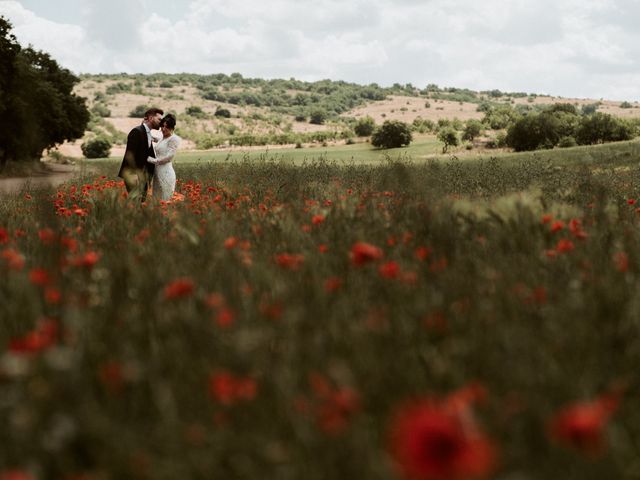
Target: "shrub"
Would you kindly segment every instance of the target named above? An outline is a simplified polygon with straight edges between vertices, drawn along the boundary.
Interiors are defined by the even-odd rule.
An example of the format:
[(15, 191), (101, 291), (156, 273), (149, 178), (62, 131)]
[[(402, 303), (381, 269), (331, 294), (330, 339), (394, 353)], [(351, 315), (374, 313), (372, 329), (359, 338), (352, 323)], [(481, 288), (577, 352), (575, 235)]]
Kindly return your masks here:
[(206, 118), (206, 114), (202, 109), (201, 107), (197, 106), (190, 106), (186, 108), (185, 113), (190, 116), (197, 118)]
[(620, 104), (620, 108), (626, 109), (633, 108), (633, 105), (627, 101), (625, 101)]
[(616, 141), (630, 140), (634, 135), (634, 130), (630, 123), (623, 120), (601, 112), (596, 112), (595, 114), (583, 117), (577, 130), (576, 139), (580, 145), (595, 144)]
[(468, 120), (465, 127), (463, 132), (462, 139), (468, 141), (472, 141), (481, 134), (483, 128), (483, 124), (477, 120)]
[(446, 153), (450, 146), (459, 146), (459, 139), (457, 131), (452, 127), (446, 127), (441, 129), (438, 133), (438, 139), (444, 144), (443, 149), (443, 153)]
[(105, 158), (109, 156), (111, 151), (111, 143), (108, 139), (98, 137), (93, 139), (88, 140), (82, 143), (81, 148), (82, 152), (85, 157), (89, 159), (98, 158)]
[(387, 148), (395, 148), (409, 145), (412, 140), (412, 134), (409, 125), (400, 121), (388, 120), (383, 123), (383, 125), (377, 128), (373, 133), (371, 140), (372, 145), (376, 147)]
[(322, 110), (313, 110), (310, 115), (309, 122), (310, 124), (314, 124), (321, 125), (325, 123), (327, 116), (327, 115), (326, 111)]
[(574, 147), (578, 145), (576, 139), (572, 136), (564, 136), (566, 137), (562, 137), (558, 143), (558, 147), (563, 148), (567, 148)]
[(354, 127), (354, 131), (357, 136), (364, 137), (372, 135), (372, 134), (376, 127), (374, 119), (370, 116), (366, 116), (358, 120)]
[(227, 109), (219, 107), (218, 106), (214, 114), (214, 115), (218, 117), (229, 118), (231, 118), (231, 112)]
[(104, 104), (100, 103), (97, 103), (92, 107), (91, 112), (103, 118), (111, 116), (111, 112), (108, 107)]
[(134, 118), (140, 118), (144, 117), (145, 112), (150, 108), (148, 105), (140, 104), (142, 105), (137, 105), (134, 109), (129, 112), (129, 117)]

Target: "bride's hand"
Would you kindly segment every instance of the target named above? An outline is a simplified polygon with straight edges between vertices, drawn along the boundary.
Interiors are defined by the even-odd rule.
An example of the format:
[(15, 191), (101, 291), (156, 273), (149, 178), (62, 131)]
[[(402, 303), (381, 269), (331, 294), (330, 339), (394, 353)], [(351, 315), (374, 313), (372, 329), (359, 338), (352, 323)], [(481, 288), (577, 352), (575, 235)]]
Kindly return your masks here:
[(149, 156), (147, 159), (147, 162), (150, 163), (155, 164), (157, 163), (157, 159), (153, 157)]

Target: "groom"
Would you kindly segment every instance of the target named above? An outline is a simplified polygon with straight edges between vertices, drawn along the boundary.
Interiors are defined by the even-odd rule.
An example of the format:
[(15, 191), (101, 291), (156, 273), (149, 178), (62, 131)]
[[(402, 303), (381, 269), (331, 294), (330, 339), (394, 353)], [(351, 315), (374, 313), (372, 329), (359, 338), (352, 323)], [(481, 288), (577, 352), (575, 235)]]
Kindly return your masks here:
[(126, 148), (124, 156), (118, 176), (124, 179), (125, 185), (130, 198), (135, 198), (140, 197), (142, 202), (145, 201), (148, 188), (154, 173), (154, 165), (146, 161), (149, 156), (155, 157), (155, 153), (152, 145), (152, 139), (150, 131), (159, 127), (164, 111), (157, 108), (152, 108), (146, 111), (142, 124), (132, 129), (128, 135)]

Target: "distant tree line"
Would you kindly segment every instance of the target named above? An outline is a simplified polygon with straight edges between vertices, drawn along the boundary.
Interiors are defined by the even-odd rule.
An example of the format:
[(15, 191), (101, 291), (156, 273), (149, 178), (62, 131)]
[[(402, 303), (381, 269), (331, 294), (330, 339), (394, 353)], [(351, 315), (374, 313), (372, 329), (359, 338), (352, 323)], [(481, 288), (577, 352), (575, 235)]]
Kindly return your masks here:
[(82, 137), (89, 119), (89, 114), (84, 99), (72, 93), (73, 87), (80, 80), (66, 69), (62, 68), (46, 53), (29, 48), (22, 48), (11, 31), (12, 27), (8, 20), (0, 16), (0, 132), (0, 167), (5, 165), (8, 161), (21, 161), (39, 159), (43, 151), (68, 140), (74, 140)]

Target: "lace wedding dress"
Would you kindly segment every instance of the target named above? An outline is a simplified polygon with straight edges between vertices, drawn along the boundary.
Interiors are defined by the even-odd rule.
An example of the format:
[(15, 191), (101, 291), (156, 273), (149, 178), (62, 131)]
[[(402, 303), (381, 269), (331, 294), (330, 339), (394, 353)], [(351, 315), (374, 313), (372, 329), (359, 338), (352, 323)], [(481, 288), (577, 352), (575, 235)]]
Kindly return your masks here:
[(160, 200), (170, 200), (174, 192), (176, 183), (176, 175), (172, 165), (172, 161), (181, 142), (181, 138), (174, 134), (166, 138), (161, 139), (155, 146), (155, 150), (156, 158), (151, 157), (147, 158), (149, 162), (155, 164), (155, 171), (153, 179), (153, 198)]

